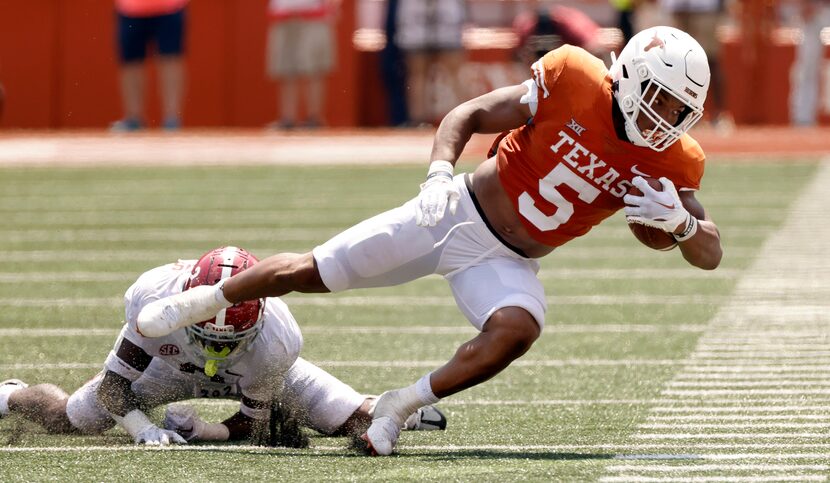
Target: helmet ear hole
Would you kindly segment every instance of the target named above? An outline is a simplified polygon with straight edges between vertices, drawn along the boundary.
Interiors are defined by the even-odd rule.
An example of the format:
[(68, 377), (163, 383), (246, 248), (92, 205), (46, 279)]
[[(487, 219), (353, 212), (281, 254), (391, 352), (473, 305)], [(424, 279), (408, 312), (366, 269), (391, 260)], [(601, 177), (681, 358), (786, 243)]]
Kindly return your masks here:
[(629, 77), (627, 70), (627, 68), (624, 64), (622, 67), (622, 77), (626, 79), (630, 78)]

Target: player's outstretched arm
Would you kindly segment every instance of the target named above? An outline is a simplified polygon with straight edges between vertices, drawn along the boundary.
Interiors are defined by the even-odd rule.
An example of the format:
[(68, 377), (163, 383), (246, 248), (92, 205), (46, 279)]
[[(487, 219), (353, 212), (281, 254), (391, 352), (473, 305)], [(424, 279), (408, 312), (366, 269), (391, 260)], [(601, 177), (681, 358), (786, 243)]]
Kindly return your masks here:
[(131, 381), (111, 371), (107, 371), (97, 393), (98, 399), (118, 425), (122, 427), (126, 432), (132, 436), (136, 444), (144, 444), (150, 446), (166, 446), (172, 444), (186, 444), (185, 440), (175, 432), (162, 429), (152, 423), (143, 411), (139, 409), (137, 399), (131, 388)]
[(208, 423), (200, 418), (193, 407), (187, 404), (171, 404), (166, 410), (163, 425), (165, 429), (174, 431), (188, 441), (239, 441), (249, 439), (252, 431), (253, 419), (239, 412), (236, 413), (221, 423)]
[[(719, 266), (723, 254), (719, 232), (716, 224), (709, 218), (700, 202), (694, 197), (694, 192), (685, 191), (678, 194), (683, 205), (692, 215), (688, 224), (679, 226), (675, 229), (674, 234), (683, 257), (692, 265), (707, 270), (713, 270)], [(694, 223), (697, 226), (689, 226)]]

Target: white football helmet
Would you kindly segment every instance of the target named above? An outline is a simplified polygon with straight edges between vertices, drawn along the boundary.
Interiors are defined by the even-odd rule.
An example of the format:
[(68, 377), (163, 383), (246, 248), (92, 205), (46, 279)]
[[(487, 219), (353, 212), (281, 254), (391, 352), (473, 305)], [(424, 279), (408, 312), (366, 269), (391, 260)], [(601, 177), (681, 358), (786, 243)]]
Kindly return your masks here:
[[(672, 27), (658, 26), (641, 31), (631, 38), (617, 58), (613, 58), (609, 72), (613, 81), (618, 83), (615, 97), (625, 119), (626, 134), (632, 143), (658, 151), (663, 151), (676, 141), (701, 118), (710, 81), (710, 72), (706, 54), (697, 41), (687, 33)], [(664, 91), (683, 103), (687, 107), (676, 123), (672, 124), (664, 119), (652, 108), (652, 104)], [(654, 124), (654, 128), (643, 131), (638, 127), (638, 119), (641, 115), (646, 117)]]

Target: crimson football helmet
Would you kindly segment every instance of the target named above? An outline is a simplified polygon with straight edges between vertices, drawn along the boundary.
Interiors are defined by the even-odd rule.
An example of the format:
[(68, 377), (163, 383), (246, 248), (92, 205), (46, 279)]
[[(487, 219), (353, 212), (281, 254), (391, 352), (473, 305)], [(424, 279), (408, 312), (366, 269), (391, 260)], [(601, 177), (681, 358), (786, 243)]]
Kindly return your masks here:
[[(710, 81), (710, 71), (706, 54), (697, 41), (687, 33), (673, 27), (657, 26), (642, 31), (631, 38), (609, 69), (612, 81), (618, 84), (615, 97), (625, 119), (626, 135), (632, 143), (659, 151), (663, 151), (676, 141), (701, 118)], [(678, 121), (673, 124), (662, 118), (651, 106), (664, 93), (668, 93), (686, 106)], [(652, 129), (641, 131), (637, 121), (643, 115), (655, 125)]]
[[(188, 347), (192, 356), (205, 361), (205, 372), (209, 377), (215, 374), (219, 363), (228, 363), (244, 353), (261, 328), (265, 304), (265, 299), (256, 299), (239, 303), (220, 311), (215, 318), (185, 328), (190, 343)], [(203, 255), (196, 263), (182, 290), (186, 290), (202, 285), (212, 285), (243, 271), (258, 263), (258, 259), (243, 248), (229, 246), (212, 250)]]

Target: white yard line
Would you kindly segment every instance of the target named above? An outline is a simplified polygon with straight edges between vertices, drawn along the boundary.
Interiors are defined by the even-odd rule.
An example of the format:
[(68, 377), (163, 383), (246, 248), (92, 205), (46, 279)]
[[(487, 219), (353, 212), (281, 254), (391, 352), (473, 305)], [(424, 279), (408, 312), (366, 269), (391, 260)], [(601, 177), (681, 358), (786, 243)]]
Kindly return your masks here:
[[(728, 269), (711, 272), (687, 269), (634, 269), (570, 269), (564, 268), (555, 270), (541, 270), (538, 278), (545, 280), (572, 279), (576, 278), (603, 279), (650, 280), (674, 280), (678, 278), (691, 279), (705, 279), (709, 280), (734, 278), (738, 270)], [(86, 282), (90, 283), (105, 282), (132, 282), (140, 273), (134, 272), (80, 271), (76, 272), (32, 271), (24, 273), (16, 272), (0, 272), (0, 283), (19, 283)]]
[(780, 474), (765, 476), (717, 476), (713, 477), (703, 476), (687, 476), (675, 477), (659, 476), (655, 477), (637, 476), (606, 476), (599, 479), (600, 483), (615, 483), (619, 482), (628, 483), (725, 483), (753, 483), (776, 482), (787, 482), (826, 481), (827, 477), (820, 475), (790, 474), (786, 475)]
[[(163, 249), (129, 250), (64, 250), (60, 249), (50, 250), (26, 250), (17, 249), (4, 251), (4, 256), (15, 261), (50, 262), (48, 261), (62, 262), (67, 261), (104, 263), (110, 261), (145, 263), (149, 260), (158, 260), (172, 262), (183, 256), (188, 255), (178, 250)], [(562, 247), (562, 259), (572, 261), (602, 259), (604, 253), (609, 253), (608, 257), (617, 257), (618, 244), (606, 246), (576, 247)], [(652, 261), (654, 257), (653, 251), (645, 249), (626, 252), (626, 259)], [(248, 248), (253, 252), (266, 254), (274, 251), (273, 242), (258, 244), (249, 244)], [(744, 258), (748, 256), (738, 247), (733, 247), (734, 253), (730, 253), (730, 258)], [(201, 253), (191, 253), (192, 258), (198, 257)]]
[[(734, 417), (734, 413), (786, 413), (796, 415), (799, 411), (820, 412), (825, 412), (830, 411), (830, 406), (813, 404), (808, 403), (804, 404), (795, 404), (787, 405), (779, 403), (788, 400), (779, 400), (778, 404), (769, 406), (761, 405), (744, 406), (734, 405), (734, 399), (720, 400), (721, 403), (729, 404), (729, 406), (713, 406), (697, 405), (687, 406), (681, 405), (670, 407), (660, 406), (656, 406), (650, 409), (651, 412), (658, 413), (683, 413), (706, 414), (717, 413), (730, 415), (725, 417), (730, 419)], [(712, 404), (714, 400), (707, 400), (706, 403)], [(650, 419), (660, 418), (658, 416), (651, 416)], [(753, 402), (758, 402), (758, 400), (753, 400)]]
[[(718, 304), (728, 299), (719, 295), (655, 295), (633, 294), (631, 295), (590, 295), (552, 296), (547, 298), (549, 306), (570, 305), (671, 305)], [(402, 306), (421, 307), (425, 305), (455, 307), (457, 302), (448, 294), (444, 296), (386, 296), (382, 295), (370, 296), (287, 296), (283, 298), (289, 306)], [(123, 297), (68, 298), (1, 297), (0, 306), (7, 307), (42, 307), (46, 308), (63, 307), (95, 307), (104, 306), (115, 307), (123, 305)]]
[[(521, 360), (514, 362), (511, 366), (522, 367), (603, 367), (671, 366), (679, 363), (675, 360), (623, 359), (615, 360), (571, 359), (555, 360), (545, 359), (543, 360)], [(380, 360), (376, 361), (364, 360), (357, 361), (347, 360), (314, 360), (315, 364), (324, 367), (367, 367), (374, 368), (378, 367), (415, 368), (433, 368), (442, 366), (446, 361), (436, 360), (400, 360), (396, 361)], [(103, 361), (95, 363), (14, 363), (0, 364), (0, 371), (27, 370), (93, 369), (103, 367)]]
[(748, 464), (744, 463), (739, 465), (731, 464), (701, 464), (693, 466), (665, 465), (613, 465), (606, 468), (610, 471), (616, 471), (620, 472), (633, 471), (674, 472), (674, 473), (687, 472), (722, 471), (728, 470), (751, 471), (759, 471), (763, 472), (774, 471), (785, 471), (789, 472), (798, 471), (824, 471), (830, 469), (830, 466), (821, 464), (811, 465), (790, 464), (786, 465), (776, 464)]
[(819, 375), (807, 381), (793, 380), (791, 376), (774, 380), (752, 381), (739, 381), (735, 380), (725, 381), (707, 381), (703, 380), (695, 381), (675, 380), (667, 382), (667, 387), (707, 388), (764, 387), (772, 386), (779, 387), (830, 387), (830, 382)]
[[(425, 326), (411, 327), (389, 326), (359, 326), (335, 327), (324, 325), (302, 325), (302, 333), (307, 334), (412, 334), (416, 335), (425, 334), (475, 334), (475, 329), (462, 323), (458, 326)], [(656, 323), (651, 325), (639, 324), (629, 326), (624, 324), (557, 324), (546, 327), (546, 332), (565, 333), (644, 333), (667, 332), (702, 332), (706, 326), (700, 325), (669, 325), (662, 323)], [(87, 328), (18, 328), (0, 328), (0, 337), (64, 337), (117, 336), (121, 329)]]
[(745, 414), (725, 416), (721, 414), (701, 414), (650, 416), (648, 420), (653, 421), (687, 422), (685, 421), (722, 421), (726, 420), (733, 421), (749, 421), (756, 422), (805, 420), (830, 421), (830, 412), (823, 414), (793, 414), (788, 411), (788, 414), (745, 415)]
[[(785, 452), (731, 454), (716, 453), (708, 454), (704, 452), (697, 454), (673, 454), (649, 453), (639, 454), (629, 452), (634, 451), (654, 449), (661, 445), (651, 444), (628, 445), (614, 444), (580, 445), (500, 445), (496, 444), (480, 445), (461, 445), (457, 444), (437, 445), (419, 445), (402, 442), (398, 449), (404, 453), (408, 451), (447, 453), (463, 451), (492, 451), (522, 453), (557, 452), (569, 452), (580, 451), (588, 453), (599, 451), (617, 451), (622, 453), (608, 456), (612, 459), (620, 461), (681, 460), (722, 461), (746, 459), (751, 460), (798, 460), (819, 458), (826, 454), (822, 452), (789, 453)], [(228, 445), (201, 445), (158, 447), (150, 447), (133, 445), (87, 446), (0, 446), (0, 453), (58, 453), (81, 452), (95, 453), (142, 452), (168, 451), (183, 452), (208, 452), (243, 451), (259, 453), (293, 453), (338, 452), (348, 451), (344, 445), (315, 445), (307, 449), (294, 449), (290, 448), (227, 444)], [(717, 445), (705, 444), (698, 446), (701, 450), (734, 448), (734, 445)], [(779, 446), (754, 445), (760, 449), (783, 449)], [(818, 449), (827, 449), (830, 445), (811, 445)]]
[[(827, 441), (830, 386), (830, 326), (827, 322), (830, 309), (830, 258), (826, 254), (830, 237), (830, 224), (826, 223), (825, 207), (830, 203), (830, 162), (826, 162), (784, 216), (785, 224), (766, 241), (754, 263), (744, 273), (731, 300), (721, 306), (678, 375), (666, 383), (660, 396), (684, 406), (652, 408), (650, 415), (632, 436), (633, 441), (650, 441), (664, 445), (664, 453), (694, 453), (693, 445), (705, 441), (728, 441), (738, 455), (749, 452), (749, 445), (764, 441), (792, 449), (811, 442)], [(739, 481), (826, 480), (830, 465), (811, 463), (828, 461), (830, 454), (828, 450), (809, 463), (747, 464), (743, 458), (712, 464), (693, 460), (674, 462), (670, 465), (629, 464), (608, 466), (602, 481), (674, 481), (670, 474), (686, 473), (676, 481)], [(788, 398), (792, 399), (789, 403), (771, 405), (763, 401), (771, 397)], [(714, 474), (695, 478), (687, 473), (708, 472)], [(712, 407), (715, 399), (728, 402), (722, 407)]]

